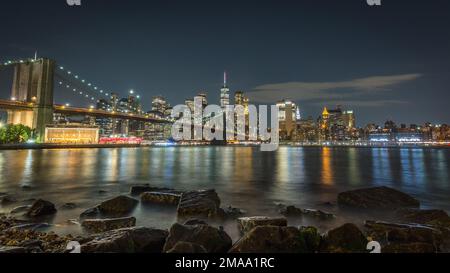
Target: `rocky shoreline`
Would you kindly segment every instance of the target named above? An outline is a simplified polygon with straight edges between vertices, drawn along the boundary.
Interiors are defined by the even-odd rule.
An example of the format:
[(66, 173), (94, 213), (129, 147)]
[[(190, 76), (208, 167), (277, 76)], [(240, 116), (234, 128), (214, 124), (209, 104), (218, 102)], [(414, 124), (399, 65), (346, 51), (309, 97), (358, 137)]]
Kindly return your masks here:
[[(445, 211), (420, 209), (420, 202), (409, 195), (387, 187), (367, 188), (340, 193), (337, 197), (337, 204), (344, 209), (371, 210), (384, 211), (388, 214), (395, 214), (397, 222), (368, 220), (360, 223), (346, 223), (321, 234), (315, 226), (290, 226), (292, 219), (312, 218), (318, 221), (335, 221), (339, 216), (324, 211), (279, 204), (275, 206), (279, 213), (278, 217), (246, 215), (245, 211), (232, 207), (222, 208), (219, 195), (214, 190), (178, 191), (173, 189), (157, 188), (146, 185), (135, 185), (130, 190), (130, 194), (117, 196), (107, 200), (81, 213), (78, 221), (85, 232), (82, 236), (61, 236), (51, 232), (43, 232), (37, 231), (45, 224), (38, 221), (43, 217), (50, 217), (58, 212), (55, 205), (48, 201), (39, 199), (29, 206), (15, 208), (14, 215), (21, 213), (25, 220), (9, 215), (0, 216), (0, 253), (64, 253), (72, 251), (66, 248), (69, 242), (79, 242), (82, 253), (368, 253), (367, 246), (370, 241), (380, 242), (382, 253), (427, 253), (450, 252), (450, 218)], [(136, 218), (128, 216), (140, 202), (149, 205), (173, 207), (177, 214), (177, 221), (167, 230), (136, 226)], [(240, 237), (235, 243), (220, 225), (225, 221), (235, 221), (240, 233)], [(14, 202), (14, 198), (6, 194), (0, 194), (0, 204)], [(65, 204), (69, 208), (75, 204)]]

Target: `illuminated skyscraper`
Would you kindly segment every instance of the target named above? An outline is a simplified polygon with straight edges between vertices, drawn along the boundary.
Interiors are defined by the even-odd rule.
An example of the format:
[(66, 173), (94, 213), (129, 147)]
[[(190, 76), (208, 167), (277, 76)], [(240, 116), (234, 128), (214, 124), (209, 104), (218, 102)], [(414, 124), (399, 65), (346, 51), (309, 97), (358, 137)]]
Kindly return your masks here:
[(224, 81), (223, 86), (220, 91), (220, 105), (223, 110), (227, 105), (231, 104), (230, 103), (230, 98), (229, 91), (230, 91), (228, 87), (227, 86), (227, 75), (225, 71), (224, 73)]
[(283, 139), (290, 139), (296, 128), (297, 109), (298, 109), (297, 105), (293, 102), (289, 100), (282, 100), (277, 103), (277, 105), (279, 109), (278, 116), (279, 120), (280, 136)]

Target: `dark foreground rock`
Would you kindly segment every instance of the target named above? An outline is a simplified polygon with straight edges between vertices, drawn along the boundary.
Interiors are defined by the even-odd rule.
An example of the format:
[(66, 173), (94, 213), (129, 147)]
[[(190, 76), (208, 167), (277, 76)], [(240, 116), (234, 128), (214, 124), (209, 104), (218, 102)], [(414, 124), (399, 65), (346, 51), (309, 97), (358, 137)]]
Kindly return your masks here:
[(278, 211), (284, 216), (290, 218), (310, 217), (315, 218), (321, 220), (329, 220), (337, 218), (334, 214), (322, 211), (323, 210), (308, 209), (304, 209), (298, 208), (294, 206), (284, 206)]
[(201, 190), (197, 191), (193, 191), (187, 192), (182, 194), (177, 210), (177, 215), (179, 219), (185, 219), (193, 217), (206, 218), (214, 218), (218, 216), (220, 212), (220, 199), (217, 194), (215, 190)]
[(32, 217), (38, 217), (50, 215), (54, 214), (58, 211), (57, 210), (54, 204), (50, 202), (45, 200), (40, 199), (36, 201), (35, 201), (30, 208), (26, 214), (27, 216)]
[(434, 246), (430, 244), (426, 243), (415, 242), (411, 243), (392, 243), (383, 247), (382, 249), (382, 253), (435, 253), (436, 251)]
[(207, 253), (206, 249), (201, 245), (189, 242), (179, 241), (181, 242), (177, 242), (174, 247), (166, 252), (167, 253), (190, 254), (201, 253)]
[(305, 241), (307, 248), (308, 252), (314, 253), (319, 251), (319, 249), (322, 238), (320, 234), (317, 229), (317, 228), (311, 226), (305, 227), (304, 228), (303, 226), (299, 228), (301, 234)]
[(413, 223), (443, 227), (450, 227), (450, 217), (445, 211), (441, 210), (432, 209), (428, 210), (414, 209), (401, 209), (396, 212), (397, 219), (401, 222), (406, 223)]
[(139, 201), (135, 199), (124, 195), (122, 195), (102, 202), (98, 207), (98, 208), (102, 213), (109, 214), (125, 214), (130, 212), (135, 208)]
[(96, 217), (101, 214), (109, 215), (114, 216), (122, 216), (132, 212), (139, 202), (139, 201), (133, 198), (129, 197), (125, 195), (121, 195), (107, 200), (96, 206), (92, 208), (86, 210), (80, 214), (80, 218), (91, 218)]
[(257, 226), (249, 232), (243, 237), (231, 248), (230, 253), (302, 253), (309, 252), (307, 246), (306, 242), (299, 229), (292, 227), (264, 226)]
[(340, 205), (359, 208), (370, 209), (387, 209), (410, 208), (417, 208), (420, 206), (420, 202), (414, 198), (404, 193), (391, 188), (386, 187), (382, 186), (384, 187), (379, 187), (362, 189), (344, 192), (338, 195), (338, 204)]
[(184, 225), (207, 225), (207, 222), (203, 221), (204, 220), (197, 219), (193, 218), (195, 219), (189, 219), (184, 222)]
[(208, 225), (198, 225), (190, 226), (188, 225), (174, 224), (171, 228), (166, 242), (164, 246), (164, 252), (172, 250), (178, 242), (186, 242), (196, 244), (201, 246), (209, 253), (226, 253), (230, 249), (232, 245), (232, 241), (230, 237), (222, 230)]
[(26, 253), (28, 252), (26, 248), (22, 247), (6, 246), (0, 246), (0, 254), (21, 253)]
[(252, 230), (254, 228), (258, 226), (287, 226), (287, 219), (283, 217), (273, 217), (259, 216), (256, 216), (252, 217), (242, 217), (237, 219), (239, 231), (243, 234), (248, 232)]
[(161, 253), (167, 236), (168, 236), (168, 232), (164, 230), (155, 229), (143, 227), (135, 227), (131, 228), (127, 228), (110, 231), (96, 235), (93, 239), (88, 242), (81, 245), (81, 252), (84, 253)]
[(172, 193), (162, 192), (145, 192), (140, 195), (141, 201), (141, 202), (146, 203), (151, 203), (165, 205), (171, 205), (176, 206), (178, 205), (180, 201), (181, 195)]
[(322, 240), (320, 247), (320, 252), (335, 253), (362, 253), (367, 252), (366, 248), (367, 246), (368, 240), (357, 226), (350, 223), (348, 223), (329, 231), (325, 235)]
[(130, 194), (133, 195), (139, 195), (145, 192), (161, 192), (176, 193), (181, 194), (181, 192), (175, 190), (170, 188), (165, 188), (153, 187), (148, 184), (145, 184), (141, 185), (135, 185), (130, 188)]
[(17, 199), (15, 197), (8, 195), (3, 195), (5, 196), (0, 196), (0, 204), (3, 205), (9, 205), (17, 202)]
[(385, 246), (394, 243), (408, 244), (409, 243), (425, 243), (433, 246), (435, 251), (446, 249), (446, 236), (442, 231), (434, 227), (416, 224), (403, 224), (375, 221), (366, 221), (365, 226), (367, 230), (367, 234)]
[(136, 218), (134, 217), (126, 217), (124, 218), (102, 219), (94, 219), (84, 220), (81, 225), (81, 226), (89, 232), (97, 233), (123, 228), (134, 227), (136, 224)]

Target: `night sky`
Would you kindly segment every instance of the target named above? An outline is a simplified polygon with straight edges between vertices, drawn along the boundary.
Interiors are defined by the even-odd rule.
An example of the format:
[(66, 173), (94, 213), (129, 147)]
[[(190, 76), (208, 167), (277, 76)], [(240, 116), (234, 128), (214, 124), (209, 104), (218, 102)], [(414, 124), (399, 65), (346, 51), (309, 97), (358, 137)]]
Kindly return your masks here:
[[(223, 70), (228, 71), (231, 91), (242, 90), (248, 93), (252, 103), (271, 104), (282, 98), (291, 98), (300, 105), (303, 116), (318, 116), (325, 104), (332, 108), (337, 104), (356, 111), (358, 125), (363, 126), (369, 122), (382, 123), (389, 118), (399, 123), (450, 123), (450, 0), (382, 0), (382, 7), (369, 7), (364, 0), (314, 0), (306, 1), (230, 0), (226, 1), (204, 0), (82, 0), (82, 7), (69, 7), (64, 0), (46, 0), (40, 1), (6, 0), (1, 3), (0, 30), (0, 61), (32, 57), (37, 49), (39, 57), (49, 57), (103, 89), (126, 95), (128, 90), (134, 89), (141, 95), (146, 109), (150, 107), (152, 96), (163, 94), (173, 106), (203, 91), (207, 93), (209, 102), (218, 104)], [(82, 106), (89, 103), (67, 91), (57, 89), (55, 97), (57, 103), (69, 102)], [(0, 74), (0, 98), (9, 97), (11, 69), (1, 69)]]

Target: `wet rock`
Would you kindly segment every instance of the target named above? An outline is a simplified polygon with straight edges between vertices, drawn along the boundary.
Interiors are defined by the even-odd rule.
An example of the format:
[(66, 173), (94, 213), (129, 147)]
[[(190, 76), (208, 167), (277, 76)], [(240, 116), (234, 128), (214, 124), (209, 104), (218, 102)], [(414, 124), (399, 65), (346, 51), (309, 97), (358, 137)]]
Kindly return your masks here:
[(307, 247), (308, 252), (310, 252), (314, 253), (318, 251), (320, 246), (321, 240), (321, 236), (316, 227), (305, 227), (303, 226), (299, 228), (301, 235), (304, 239)]
[(164, 188), (152, 187), (148, 185), (150, 184), (146, 184), (142, 185), (135, 185), (131, 187), (130, 192), (131, 195), (139, 195), (145, 192), (166, 192), (177, 193), (181, 194), (181, 193), (169, 188)]
[(98, 208), (101, 213), (110, 214), (125, 214), (130, 212), (135, 208), (139, 201), (135, 199), (124, 195), (122, 195), (102, 202), (98, 207)]
[(298, 208), (294, 206), (287, 206), (285, 207), (280, 209), (280, 214), (284, 215), (286, 217), (292, 218), (296, 218), (303, 217), (303, 216), (316, 218), (322, 220), (330, 220), (336, 218), (334, 214), (326, 212), (320, 210), (308, 209), (304, 209)]
[(54, 204), (48, 201), (40, 199), (39, 199), (33, 203), (31, 207), (27, 212), (27, 216), (32, 217), (37, 217), (51, 215), (55, 214), (57, 211)]
[(134, 217), (128, 217), (124, 218), (102, 219), (94, 219), (84, 220), (81, 225), (83, 228), (90, 232), (97, 233), (108, 231), (116, 229), (134, 227), (136, 224), (136, 218)]
[(303, 253), (308, 252), (307, 245), (299, 229), (292, 227), (264, 226), (257, 226), (249, 232), (243, 237), (231, 248), (230, 253)]
[(417, 208), (420, 206), (420, 202), (414, 198), (404, 193), (391, 188), (386, 187), (382, 186), (384, 187), (379, 187), (362, 189), (344, 192), (338, 195), (338, 204), (341, 205), (359, 208), (370, 209), (386, 209), (409, 208)]
[(201, 245), (189, 242), (179, 241), (181, 242), (177, 242), (172, 249), (169, 250), (165, 253), (170, 253), (187, 254), (206, 253), (207, 253), (206, 249)]
[(166, 205), (172, 205), (176, 206), (179, 204), (181, 196), (177, 194), (161, 192), (145, 192), (141, 194), (140, 199), (141, 197), (141, 202), (146, 203), (152, 203)]
[(366, 248), (368, 241), (367, 239), (361, 231), (355, 224), (348, 223), (332, 230), (328, 231), (326, 235), (324, 236), (320, 246), (320, 251), (330, 253), (348, 253), (353, 252), (362, 253), (367, 252)]
[(204, 221), (199, 219), (190, 219), (186, 221), (185, 221), (184, 225), (206, 225), (208, 224)]
[(27, 253), (27, 252), (26, 248), (22, 247), (12, 246), (0, 246), (0, 254), (4, 254), (13, 253), (17, 254), (20, 253)]
[(10, 230), (28, 230), (37, 231), (37, 230), (49, 228), (51, 225), (47, 223), (24, 223), (26, 224), (12, 225), (14, 226), (10, 227)]
[(247, 212), (238, 208), (235, 208), (231, 206), (229, 206), (224, 209), (223, 208), (219, 208), (217, 215), (219, 219), (223, 220), (232, 219), (236, 219), (242, 216)]
[(96, 235), (89, 241), (81, 245), (81, 252), (84, 253), (161, 253), (167, 236), (168, 236), (168, 232), (164, 230), (155, 229), (143, 227), (134, 227), (132, 228), (126, 228), (109, 231)]
[(85, 218), (94, 217), (98, 216), (100, 213), (100, 211), (98, 207), (92, 207), (94, 208), (90, 208), (81, 213), (80, 216), (81, 219)]
[(77, 205), (74, 203), (66, 203), (62, 205), (61, 208), (62, 209), (67, 210), (71, 210), (77, 208)]
[(436, 251), (434, 246), (430, 244), (426, 243), (415, 242), (413, 243), (392, 243), (382, 248), (382, 253), (435, 253)]
[(287, 219), (283, 217), (273, 217), (259, 216), (256, 216), (252, 217), (242, 217), (237, 219), (238, 224), (238, 228), (242, 235), (248, 232), (254, 228), (258, 226), (287, 226)]
[(436, 248), (441, 245), (442, 241), (443, 241), (442, 232), (438, 229), (428, 226), (421, 225), (417, 224), (402, 224), (392, 223), (377, 221), (366, 221), (365, 226), (367, 230), (368, 235), (381, 243), (389, 243), (393, 242), (406, 243), (418, 242), (423, 243), (427, 243), (432, 245)]
[(409, 223), (413, 223), (443, 227), (450, 227), (450, 217), (445, 211), (441, 210), (432, 209), (428, 210), (414, 209), (401, 209), (396, 212), (396, 215), (400, 222)]
[(5, 196), (0, 197), (0, 204), (3, 205), (9, 205), (17, 202), (17, 199), (14, 197), (9, 195), (5, 195)]
[(232, 242), (231, 238), (222, 230), (216, 228), (208, 225), (183, 225), (176, 223), (171, 228), (166, 242), (164, 246), (164, 253), (174, 248), (177, 243), (181, 241), (195, 244), (200, 245), (205, 248), (208, 253), (225, 253), (231, 248)]
[(197, 191), (193, 191), (187, 192), (182, 194), (177, 210), (178, 218), (184, 219), (192, 217), (208, 218), (212, 218), (217, 217), (220, 210), (220, 200), (215, 190), (201, 190)]
[(13, 208), (10, 212), (10, 214), (14, 214), (23, 213), (29, 211), (29, 210), (31, 207), (31, 205), (24, 205), (26, 206), (21, 206)]

